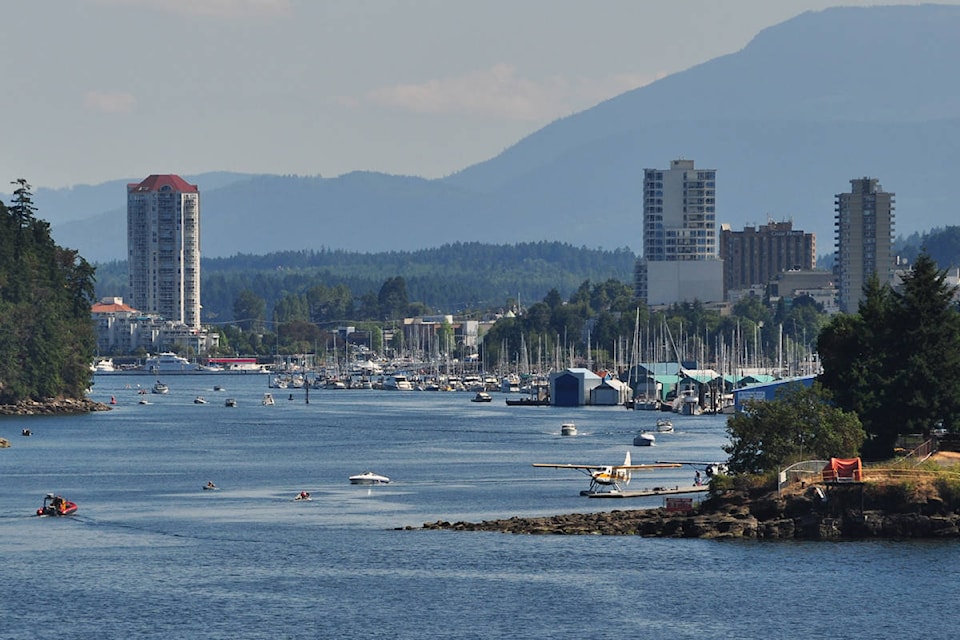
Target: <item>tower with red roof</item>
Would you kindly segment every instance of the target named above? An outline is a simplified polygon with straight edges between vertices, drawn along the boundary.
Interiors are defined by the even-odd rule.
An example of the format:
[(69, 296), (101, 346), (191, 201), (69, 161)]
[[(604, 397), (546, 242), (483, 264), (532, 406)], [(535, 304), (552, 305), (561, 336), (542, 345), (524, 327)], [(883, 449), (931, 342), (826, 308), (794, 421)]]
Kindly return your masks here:
[(154, 174), (139, 183), (128, 184), (127, 221), (128, 256), (128, 276), (131, 304), (140, 311), (158, 314), (168, 320), (183, 323), (193, 328), (200, 328), (200, 207), (198, 186), (190, 184), (175, 174), (158, 175)]

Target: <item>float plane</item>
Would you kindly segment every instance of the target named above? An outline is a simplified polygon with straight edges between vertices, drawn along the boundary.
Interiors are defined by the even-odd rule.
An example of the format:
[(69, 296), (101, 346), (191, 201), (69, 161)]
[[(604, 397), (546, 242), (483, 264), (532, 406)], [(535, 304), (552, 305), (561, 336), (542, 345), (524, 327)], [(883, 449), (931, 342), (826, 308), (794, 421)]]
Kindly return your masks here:
[(661, 464), (673, 464), (678, 466), (683, 465), (691, 466), (698, 469), (702, 469), (708, 479), (716, 475), (722, 475), (727, 474), (728, 470), (727, 464), (718, 462), (690, 461), (656, 461)]
[(616, 465), (563, 464), (557, 463), (535, 463), (531, 466), (564, 469), (573, 469), (581, 471), (590, 477), (590, 485), (588, 490), (580, 494), (587, 495), (602, 493), (622, 493), (625, 485), (629, 484), (633, 471), (650, 470), (664, 468), (677, 468), (683, 466), (679, 463), (631, 464), (631, 452), (627, 451), (623, 464)]

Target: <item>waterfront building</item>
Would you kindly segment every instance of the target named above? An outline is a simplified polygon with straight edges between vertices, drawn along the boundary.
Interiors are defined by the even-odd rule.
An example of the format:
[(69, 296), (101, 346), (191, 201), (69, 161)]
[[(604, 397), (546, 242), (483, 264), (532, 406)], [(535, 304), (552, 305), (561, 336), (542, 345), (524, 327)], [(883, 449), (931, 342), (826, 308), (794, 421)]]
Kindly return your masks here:
[(132, 307), (151, 314), (157, 314), (167, 321), (181, 323), (192, 329), (200, 329), (200, 207), (198, 186), (189, 184), (178, 175), (150, 175), (143, 182), (127, 184), (128, 281)]
[(636, 265), (635, 276), (637, 296), (649, 305), (662, 305), (685, 301), (717, 302), (723, 299), (722, 263), (718, 254), (715, 200), (716, 171), (712, 169), (696, 169), (693, 160), (678, 159), (671, 161), (670, 169), (644, 169), (643, 252)]
[(721, 224), (719, 254), (723, 262), (724, 299), (729, 297), (731, 291), (747, 289), (757, 286), (764, 287), (780, 273), (786, 271), (814, 271), (816, 264), (816, 242), (814, 234), (794, 229), (792, 221), (770, 222), (764, 225), (744, 227), (743, 231), (733, 231), (729, 224)]
[(894, 216), (894, 193), (884, 192), (877, 179), (865, 177), (851, 180), (851, 192), (835, 195), (836, 258), (835, 265), (839, 294), (839, 309), (845, 313), (856, 313), (863, 294), (863, 288), (873, 274), (877, 275), (881, 284), (893, 284), (895, 272), (893, 248)]
[(91, 315), (95, 325), (98, 353), (113, 355), (133, 355), (139, 351), (154, 353), (177, 350), (189, 353), (201, 354), (217, 348), (219, 344), (219, 332), (202, 329), (192, 329), (183, 323), (166, 320), (158, 315), (144, 313), (126, 304), (122, 297), (106, 297), (91, 306)]

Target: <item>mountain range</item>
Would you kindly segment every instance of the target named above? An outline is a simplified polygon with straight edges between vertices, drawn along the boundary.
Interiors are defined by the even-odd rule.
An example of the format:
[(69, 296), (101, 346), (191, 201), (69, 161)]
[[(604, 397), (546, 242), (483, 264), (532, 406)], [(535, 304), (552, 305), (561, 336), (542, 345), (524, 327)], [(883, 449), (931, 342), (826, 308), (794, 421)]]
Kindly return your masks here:
[[(357, 171), (337, 178), (219, 173), (182, 176), (201, 188), (202, 252), (205, 258), (322, 248), (367, 252), (420, 249), (456, 242), (511, 243), (547, 240), (582, 246), (641, 250), (642, 186), (644, 168), (668, 168), (672, 158), (694, 159), (697, 167), (717, 169), (717, 221), (737, 228), (772, 221), (793, 220), (794, 228), (816, 233), (819, 254), (833, 252), (834, 195), (849, 190), (851, 179), (870, 176), (895, 195), (899, 235), (955, 223), (952, 169), (960, 142), (960, 89), (952, 63), (960, 57), (960, 6), (921, 5), (830, 9), (806, 13), (761, 31), (740, 51), (708, 61), (549, 124), (490, 159), (437, 180)], [(125, 185), (147, 176), (132, 176), (98, 185), (34, 191), (38, 215), (51, 223), (55, 240), (96, 263), (126, 258)], [(174, 172), (176, 168), (158, 168), (157, 173)]]

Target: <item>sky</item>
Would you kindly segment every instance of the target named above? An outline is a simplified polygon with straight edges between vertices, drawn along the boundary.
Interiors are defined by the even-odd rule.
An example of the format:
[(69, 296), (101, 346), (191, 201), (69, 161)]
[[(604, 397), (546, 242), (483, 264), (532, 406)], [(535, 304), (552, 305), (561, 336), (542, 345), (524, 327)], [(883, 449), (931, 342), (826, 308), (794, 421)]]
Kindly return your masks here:
[(1, 3), (0, 71), (4, 97), (0, 104), (0, 185), (25, 177), (33, 187), (64, 187), (167, 173), (186, 175), (217, 171), (334, 177), (356, 170), (437, 178), (489, 159), (550, 122), (699, 63), (742, 49), (761, 30), (805, 12), (835, 6), (873, 6), (891, 2), (791, 0), (470, 0), (17, 0)]

